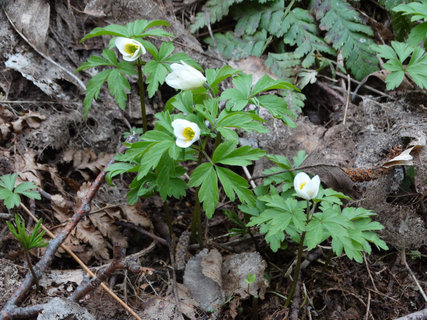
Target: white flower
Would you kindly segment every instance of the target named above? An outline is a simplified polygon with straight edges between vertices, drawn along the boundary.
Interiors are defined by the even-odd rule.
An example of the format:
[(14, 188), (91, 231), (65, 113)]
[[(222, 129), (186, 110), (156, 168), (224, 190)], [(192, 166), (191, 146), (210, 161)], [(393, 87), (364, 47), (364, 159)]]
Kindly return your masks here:
[(127, 61), (134, 61), (138, 59), (141, 55), (146, 53), (146, 51), (143, 45), (139, 42), (133, 39), (121, 37), (119, 37), (115, 40), (115, 44), (119, 51), (123, 56), (123, 59)]
[(172, 72), (168, 74), (165, 80), (168, 85), (176, 89), (187, 90), (192, 90), (201, 87), (205, 83), (206, 79), (201, 72), (185, 63), (183, 60), (181, 63), (173, 63), (171, 66)]
[(200, 130), (197, 124), (183, 119), (175, 119), (171, 124), (174, 130), (174, 135), (177, 137), (176, 142), (177, 146), (182, 148), (186, 148), (190, 146), (199, 139), (200, 135)]
[(294, 188), (298, 195), (303, 198), (307, 200), (310, 200), (316, 197), (318, 193), (320, 184), (320, 179), (318, 175), (317, 175), (311, 179), (310, 178), (306, 173), (302, 172), (300, 172), (295, 176), (294, 181)]

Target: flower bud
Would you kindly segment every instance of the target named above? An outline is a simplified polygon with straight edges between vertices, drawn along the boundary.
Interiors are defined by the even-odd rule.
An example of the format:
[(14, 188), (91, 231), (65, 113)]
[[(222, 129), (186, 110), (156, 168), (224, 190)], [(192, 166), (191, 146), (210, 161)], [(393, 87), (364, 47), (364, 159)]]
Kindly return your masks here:
[(146, 51), (143, 45), (139, 42), (133, 39), (121, 37), (119, 37), (115, 40), (115, 44), (119, 51), (123, 56), (123, 59), (127, 61), (132, 61), (130, 62), (137, 60), (141, 55), (146, 53)]
[(320, 179), (318, 175), (314, 176), (311, 180), (310, 178), (306, 173), (302, 172), (300, 172), (295, 176), (294, 181), (294, 188), (297, 194), (304, 199), (309, 200), (310, 200), (316, 197), (318, 193), (320, 184)]
[(205, 83), (206, 79), (201, 72), (185, 63), (183, 60), (181, 63), (173, 63), (171, 66), (172, 72), (168, 74), (165, 80), (169, 86), (179, 90), (191, 90), (196, 89), (200, 87)]
[(177, 137), (176, 142), (177, 146), (182, 148), (186, 148), (190, 146), (199, 139), (200, 135), (200, 130), (197, 124), (183, 119), (175, 119), (171, 124), (174, 130), (174, 135)]

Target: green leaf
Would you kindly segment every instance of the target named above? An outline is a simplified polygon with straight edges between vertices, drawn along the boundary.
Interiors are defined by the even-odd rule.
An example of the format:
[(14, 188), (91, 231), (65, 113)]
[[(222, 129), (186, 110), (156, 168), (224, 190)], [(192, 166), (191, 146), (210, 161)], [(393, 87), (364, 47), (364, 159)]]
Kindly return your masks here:
[(135, 66), (131, 63), (127, 61), (123, 60), (118, 64), (118, 69), (128, 75), (132, 76), (137, 75), (137, 71), (135, 70)]
[(225, 66), (224, 66), (220, 69), (206, 69), (206, 76), (208, 85), (213, 89), (216, 94), (219, 92), (218, 87), (219, 83), (228, 78), (241, 72), (237, 70), (236, 70), (231, 67), (227, 65)]
[(146, 149), (141, 159), (137, 179), (143, 178), (152, 168), (156, 168), (161, 158), (165, 152), (175, 144), (175, 142), (170, 140), (161, 140), (163, 141), (154, 142)]
[(84, 117), (86, 118), (89, 111), (92, 105), (93, 100), (98, 98), (98, 96), (102, 86), (109, 76), (112, 71), (112, 69), (108, 69), (110, 70), (105, 70), (101, 72), (100, 72), (90, 79), (86, 87), (86, 93), (84, 101)]
[(272, 39), (272, 37), (267, 37), (267, 30), (262, 30), (250, 35), (245, 35), (242, 37), (238, 37), (232, 32), (226, 32), (225, 34), (215, 33), (214, 36), (216, 46), (211, 38), (206, 38), (204, 41), (209, 44), (210, 51), (216, 55), (217, 50), (221, 52), (222, 56), (227, 59), (239, 60), (251, 56), (260, 57), (264, 52), (266, 48)]
[(193, 24), (190, 27), (190, 31), (193, 33), (209, 24), (213, 24), (219, 21), (224, 17), (228, 15), (231, 5), (244, 1), (242, 0), (209, 0), (205, 3), (204, 10), (196, 14)]
[(241, 110), (248, 104), (250, 97), (252, 81), (252, 75), (244, 74), (240, 74), (239, 76), (235, 77), (232, 81), (235, 87), (236, 88), (231, 88), (224, 90), (221, 95), (220, 100), (224, 101), (228, 100), (226, 106), (233, 109), (238, 111)]
[(99, 27), (94, 28), (93, 30), (80, 40), (80, 42), (90, 38), (105, 35), (109, 35), (123, 37), (129, 37), (129, 34), (127, 28), (123, 26), (115, 24), (111, 24), (103, 28)]
[(30, 189), (37, 189), (37, 186), (32, 182), (22, 182), (24, 183), (20, 183), (15, 189), (14, 192), (18, 194), (21, 194), (31, 199), (35, 199), (39, 200), (42, 198), (41, 197), (38, 191)]
[(227, 165), (238, 166), (244, 166), (251, 165), (252, 161), (256, 161), (265, 154), (265, 151), (258, 149), (254, 149), (249, 146), (245, 146), (235, 149), (236, 145), (234, 141), (230, 141), (222, 143), (218, 146), (213, 155), (212, 160), (215, 163), (219, 163)]
[(121, 109), (124, 110), (126, 109), (127, 94), (130, 90), (130, 85), (128, 81), (121, 72), (117, 69), (112, 69), (107, 79), (108, 83), (108, 88), (110, 93), (115, 99)]
[(216, 167), (217, 173), (225, 192), (227, 196), (230, 200), (234, 201), (235, 197), (234, 194), (236, 194), (239, 199), (242, 203), (250, 204), (251, 205), (255, 205), (255, 198), (252, 192), (249, 188), (249, 185), (246, 179), (243, 178), (229, 169), (217, 166)]
[(200, 202), (203, 202), (203, 208), (205, 212), (208, 219), (212, 217), (219, 200), (219, 194), (217, 180), (217, 175), (214, 168), (211, 164), (207, 162), (200, 165), (194, 170), (192, 174), (188, 183), (190, 187), (196, 187), (200, 186), (199, 190), (198, 195)]
[(373, 32), (371, 28), (363, 23), (358, 12), (354, 9), (346, 2), (342, 0), (315, 0), (313, 3), (313, 11), (316, 15), (316, 19), (320, 21), (320, 29), (327, 31), (325, 37), (326, 42), (331, 43), (334, 49), (340, 50), (346, 65), (351, 71), (355, 78), (359, 80), (378, 69), (378, 61), (371, 47), (374, 43), (372, 39)]
[(11, 191), (13, 191), (14, 187), (15, 187), (15, 183), (19, 174), (15, 173), (14, 174), (10, 174), (4, 175), (0, 177), (0, 186)]
[(252, 97), (262, 92), (265, 92), (271, 90), (278, 89), (282, 89), (297, 90), (298, 92), (298, 88), (288, 82), (281, 80), (275, 80), (270, 77), (271, 76), (265, 75), (263, 75), (254, 86), (252, 91), (251, 93), (251, 97)]
[(122, 174), (131, 170), (135, 168), (135, 165), (130, 163), (122, 162), (116, 162), (116, 163), (109, 165), (105, 170), (107, 173), (105, 178), (107, 182), (109, 185), (113, 185), (112, 182), (112, 178), (118, 175)]
[(154, 60), (149, 60), (151, 61), (148, 61), (144, 68), (144, 74), (148, 75), (146, 81), (148, 84), (147, 90), (148, 92), (148, 97), (151, 98), (153, 97), (158, 88), (159, 84), (163, 84), (167, 75), (169, 72), (168, 68), (162, 63)]
[(229, 128), (238, 128), (250, 132), (255, 131), (259, 133), (267, 133), (268, 129), (262, 125), (262, 122), (266, 122), (264, 120), (253, 113), (247, 112), (229, 112), (224, 109), (219, 116), (217, 122), (217, 129), (225, 136), (222, 129)]

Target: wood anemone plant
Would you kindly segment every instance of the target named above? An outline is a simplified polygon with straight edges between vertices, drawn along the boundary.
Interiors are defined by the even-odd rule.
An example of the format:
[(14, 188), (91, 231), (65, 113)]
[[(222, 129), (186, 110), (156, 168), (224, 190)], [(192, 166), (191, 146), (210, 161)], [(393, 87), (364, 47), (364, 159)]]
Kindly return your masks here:
[(6, 221), (7, 224), (11, 233), (14, 235), (21, 245), (24, 251), (24, 255), (25, 259), (33, 277), (38, 291), (40, 290), (38, 279), (32, 265), (29, 253), (30, 249), (46, 247), (48, 246), (48, 242), (44, 241), (43, 238), (45, 231), (41, 230), (42, 218), (37, 222), (33, 230), (30, 234), (27, 234), (25, 222), (19, 215), (15, 214), (15, 225), (8, 221)]

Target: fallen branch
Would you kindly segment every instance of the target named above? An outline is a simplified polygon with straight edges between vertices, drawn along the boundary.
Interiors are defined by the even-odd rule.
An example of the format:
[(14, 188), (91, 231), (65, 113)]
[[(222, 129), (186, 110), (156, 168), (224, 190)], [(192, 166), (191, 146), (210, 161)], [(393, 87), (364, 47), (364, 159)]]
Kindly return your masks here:
[[(79, 208), (75, 212), (71, 219), (54, 239), (50, 241), (48, 246), (44, 255), (34, 267), (35, 272), (37, 277), (41, 277), (50, 265), (56, 252), (81, 219), (90, 212), (90, 203), (103, 182), (106, 174), (105, 168), (98, 175), (92, 184), (82, 201)], [(0, 320), (7, 320), (12, 318), (17, 305), (27, 294), (30, 290), (34, 281), (32, 274), (28, 272), (20, 287), (15, 291), (3, 308), (0, 313)], [(119, 303), (128, 308), (126, 308), (136, 319), (140, 319), (138, 315), (119, 299)], [(121, 153), (126, 150), (126, 146), (122, 145), (117, 153)], [(134, 136), (130, 135), (126, 141), (127, 142), (133, 142)], [(107, 167), (115, 162), (114, 156), (105, 167)], [(104, 289), (110, 289), (104, 284), (105, 285)]]

